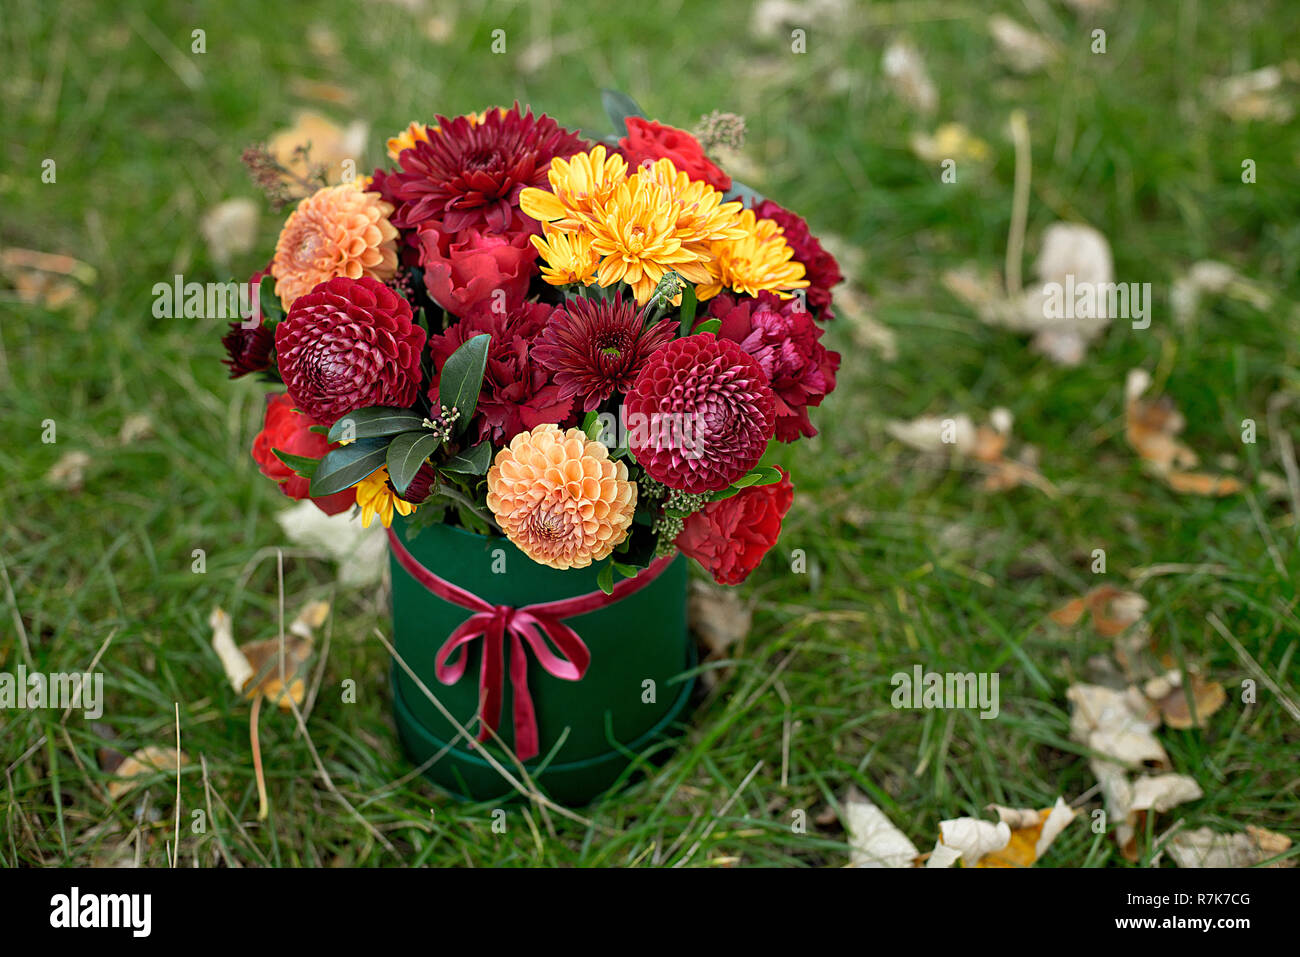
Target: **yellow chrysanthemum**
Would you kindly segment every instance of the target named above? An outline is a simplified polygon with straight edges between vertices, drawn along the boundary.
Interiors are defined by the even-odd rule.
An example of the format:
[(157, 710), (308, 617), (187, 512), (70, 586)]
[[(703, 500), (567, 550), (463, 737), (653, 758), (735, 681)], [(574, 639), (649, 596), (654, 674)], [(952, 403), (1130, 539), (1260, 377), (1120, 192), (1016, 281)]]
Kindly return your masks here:
[(750, 296), (756, 296), (763, 291), (772, 292), (782, 298), (790, 298), (790, 290), (804, 288), (809, 285), (803, 264), (793, 260), (793, 251), (786, 242), (782, 228), (772, 219), (756, 219), (752, 210), (745, 209), (739, 216), (738, 223), (744, 234), (741, 238), (716, 241), (711, 244), (711, 254), (707, 260), (708, 281), (697, 286), (696, 293), (700, 301), (708, 300), (725, 288)]
[(412, 121), (407, 128), (396, 136), (388, 139), (386, 143), (387, 155), (396, 162), (404, 150), (414, 148), (417, 142), (429, 140), (429, 128), (424, 124)]
[(664, 158), (630, 176), (583, 218), (583, 230), (592, 235), (592, 249), (602, 257), (596, 276), (601, 287), (623, 281), (631, 286), (638, 305), (646, 304), (661, 278), (672, 269), (690, 283), (709, 282), (710, 274), (706, 265), (711, 253), (710, 242), (742, 235), (735, 222), (740, 203), (721, 203), (721, 194), (706, 184), (693, 182)]
[(384, 528), (391, 528), (394, 512), (404, 516), (411, 514), (417, 506), (400, 498), (389, 484), (389, 475), (386, 468), (382, 466), (356, 485), (356, 500), (362, 511), (362, 528), (368, 528), (372, 520), (378, 516)]
[(578, 231), (582, 225), (582, 217), (592, 211), (594, 205), (607, 199), (614, 189), (626, 180), (627, 163), (619, 154), (608, 155), (604, 145), (597, 145), (591, 152), (575, 154), (568, 160), (557, 158), (552, 160), (548, 172), (551, 191), (532, 187), (525, 188), (520, 194), (520, 208), (526, 215), (565, 231)]
[(596, 270), (600, 256), (591, 248), (591, 236), (583, 232), (565, 233), (548, 223), (543, 226), (544, 237), (532, 236), (531, 241), (539, 253), (542, 261), (541, 270), (542, 278), (552, 285), (580, 284), (591, 285), (596, 281)]

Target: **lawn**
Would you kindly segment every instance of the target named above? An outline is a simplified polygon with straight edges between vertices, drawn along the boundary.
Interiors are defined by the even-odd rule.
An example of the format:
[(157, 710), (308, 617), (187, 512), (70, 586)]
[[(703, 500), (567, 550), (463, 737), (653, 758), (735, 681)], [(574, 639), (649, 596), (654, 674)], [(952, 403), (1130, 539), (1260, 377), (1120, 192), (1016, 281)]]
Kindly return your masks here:
[[(777, 5), (373, 2), (289, 6), (278, 16), (256, 2), (14, 5), (0, 27), (4, 95), (0, 246), (71, 256), (94, 268), (64, 299), (26, 295), (11, 271), (0, 290), (0, 504), (0, 670), (83, 671), (101, 651), (107, 702), (98, 722), (47, 710), (0, 710), (0, 865), (166, 864), (176, 802), (173, 773), (111, 798), (100, 751), (171, 746), (182, 733), (180, 863), (206, 865), (842, 866), (850, 855), (839, 807), (851, 787), (867, 795), (925, 852), (945, 819), (987, 815), (986, 804), (1045, 809), (1060, 796), (1082, 813), (1042, 858), (1045, 866), (1171, 866), (1159, 843), (1170, 827), (1236, 832), (1251, 826), (1300, 837), (1299, 613), (1300, 522), (1287, 480), (1300, 432), (1300, 130), (1290, 117), (1235, 118), (1215, 103), (1210, 82), (1288, 60), (1300, 46), (1300, 25), (1287, 2), (1114, 3), (1087, 14), (1059, 2), (793, 2), (790, 21), (771, 20)], [(733, 173), (830, 236), (850, 283), (826, 339), (845, 356), (837, 390), (813, 418), (822, 434), (774, 456), (793, 473), (798, 492), (779, 545), (738, 593), (754, 612), (748, 636), (705, 666), (713, 678), (679, 752), (654, 775), (570, 818), (523, 803), (508, 806), (504, 834), (492, 828), (494, 805), (457, 804), (411, 773), (389, 714), (386, 595), (336, 585), (333, 564), (287, 544), (274, 516), (288, 505), (247, 454), (261, 420), (262, 387), (226, 380), (218, 321), (152, 318), (154, 283), (247, 276), (267, 262), (281, 218), (263, 206), (257, 248), (220, 264), (199, 231), (204, 212), (232, 197), (260, 197), (239, 160), (243, 148), (290, 124), (298, 108), (369, 123), (369, 162), (406, 123), (520, 100), (572, 127), (605, 133), (601, 87), (629, 92), (653, 118), (688, 128), (715, 108), (744, 115), (748, 138)], [(1085, 747), (1071, 738), (1067, 689), (1112, 656), (1112, 639), (1049, 621), (1053, 609), (1103, 583), (1141, 593), (1151, 634), (1168, 664), (1221, 683), (1228, 701), (1198, 727), (1159, 731), (1172, 770), (1194, 777), (1204, 796), (1142, 822), (1134, 862), (1089, 821), (1102, 802)], [(1030, 349), (1028, 335), (985, 323), (942, 279), (965, 265), (994, 277), (1004, 271), (1018, 166), (1009, 120), (1022, 110), (1032, 159), (1023, 224), (1026, 285), (1046, 227), (1059, 220), (1090, 224), (1110, 240), (1117, 280), (1152, 284), (1150, 327), (1115, 320), (1072, 368)], [(320, 690), (302, 735), (289, 714), (261, 716), (271, 816), (259, 823), (246, 706), (229, 687), (210, 645), (209, 613), (224, 606), (241, 641), (276, 634), (280, 600), (275, 547), (283, 546), (284, 607), (332, 601)], [(1028, 444), (1051, 488), (988, 489), (962, 461), (909, 448), (887, 430), (889, 421), (965, 413), (981, 424), (1000, 406), (1013, 414), (1013, 450)], [(1142, 368), (1187, 419), (1181, 439), (1242, 490), (1220, 497), (1180, 493), (1152, 473), (1125, 441), (1125, 380)], [(928, 671), (1000, 674), (1000, 712), (895, 709), (891, 677), (918, 664)], [(1055, 43), (1053, 62), (1023, 75), (1003, 64), (986, 22), (995, 8)], [(958, 163), (955, 184), (911, 149), (911, 136), (957, 121), (989, 147), (984, 160)], [(885, 47), (905, 38), (921, 53), (939, 94), (929, 116), (901, 97), (882, 67)], [(1176, 318), (1174, 283), (1201, 259), (1229, 264), (1256, 295), (1205, 293), (1191, 317)], [(1294, 104), (1299, 85), (1292, 62), (1278, 95)], [(83, 452), (82, 477), (50, 474)], [(337, 691), (350, 678), (360, 691), (352, 704)]]

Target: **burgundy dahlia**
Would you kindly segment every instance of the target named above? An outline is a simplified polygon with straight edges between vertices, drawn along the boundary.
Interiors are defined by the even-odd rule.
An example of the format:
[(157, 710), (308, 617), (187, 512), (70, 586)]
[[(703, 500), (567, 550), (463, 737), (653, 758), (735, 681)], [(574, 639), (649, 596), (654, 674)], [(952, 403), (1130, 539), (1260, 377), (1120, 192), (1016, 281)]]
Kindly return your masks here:
[(221, 340), (227, 352), (227, 358), (221, 361), (230, 368), (230, 378), (234, 379), (250, 373), (268, 369), (271, 364), (271, 352), (274, 340), (271, 331), (263, 324), (249, 328), (238, 322), (231, 322), (229, 331)]
[(832, 299), (831, 288), (844, 279), (836, 260), (809, 231), (807, 223), (803, 218), (787, 210), (770, 200), (765, 200), (753, 208), (756, 218), (773, 220), (783, 229), (785, 241), (793, 251), (793, 259), (805, 266), (805, 277), (809, 282), (806, 292), (807, 302), (823, 321), (833, 319), (834, 315), (830, 307)]
[(645, 311), (637, 309), (633, 300), (621, 298), (614, 300), (597, 301), (580, 298), (570, 300), (552, 314), (541, 339), (533, 351), (534, 358), (554, 372), (561, 396), (567, 399), (577, 397), (582, 401), (584, 411), (592, 411), (615, 392), (627, 393), (650, 354), (673, 339), (676, 325), (664, 319), (647, 328)]
[(835, 387), (835, 376), (841, 361), (840, 353), (825, 349), (820, 341), (823, 331), (798, 299), (782, 300), (770, 293), (764, 292), (756, 299), (721, 294), (709, 303), (709, 314), (722, 322), (717, 335), (737, 343), (760, 363), (776, 396), (776, 438), (783, 442), (793, 442), (801, 436), (810, 437), (818, 434), (807, 413), (807, 407), (818, 406)]
[(402, 203), (392, 221), (402, 229), (411, 229), (431, 220), (439, 223), (449, 233), (476, 226), (496, 232), (508, 232), (518, 208), (519, 193), (526, 187), (548, 188), (547, 173), (551, 159), (566, 158), (589, 147), (588, 143), (544, 114), (535, 118), (530, 110), (522, 115), (517, 102), (512, 110), (489, 110), (481, 123), (464, 116), (453, 119), (438, 116), (436, 129), (429, 127), (429, 138), (402, 152), (398, 161), (400, 169), (388, 177), (385, 187)]
[(726, 488), (757, 464), (774, 433), (776, 398), (759, 363), (734, 343), (708, 332), (674, 340), (655, 352), (639, 374), (626, 402), (629, 446), (650, 477), (670, 487), (694, 494)]
[(279, 370), (297, 409), (328, 426), (350, 411), (369, 406), (409, 407), (415, 400), (421, 380), (420, 359), (427, 335), (413, 320), (409, 304), (384, 284), (368, 277), (357, 279), (339, 277), (320, 284), (296, 299), (287, 317), (277, 326), (275, 339)]
[(435, 409), (442, 405), (439, 393), (441, 371), (450, 355), (461, 345), (478, 334), (487, 333), (491, 336), (483, 383), (473, 421), (477, 428), (477, 441), (489, 439), (498, 444), (505, 443), (519, 433), (547, 423), (561, 424), (570, 414), (572, 399), (563, 398), (550, 370), (530, 359), (530, 349), (545, 327), (554, 307), (544, 303), (526, 302), (512, 305), (499, 312), (493, 310), (489, 299), (439, 335), (431, 336), (429, 345), (436, 373), (429, 387), (429, 397)]

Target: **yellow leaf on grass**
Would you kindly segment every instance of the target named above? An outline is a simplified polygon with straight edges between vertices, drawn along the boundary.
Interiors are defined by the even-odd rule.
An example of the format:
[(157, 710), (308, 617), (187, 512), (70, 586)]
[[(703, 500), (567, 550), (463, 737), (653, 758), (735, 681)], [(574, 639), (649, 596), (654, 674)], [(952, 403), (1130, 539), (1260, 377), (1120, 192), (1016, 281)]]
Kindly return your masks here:
[(189, 763), (188, 758), (173, 748), (154, 746), (148, 746), (138, 750), (121, 762), (114, 771), (115, 780), (108, 784), (108, 794), (114, 800), (142, 783), (141, 779), (161, 772), (176, 771), (178, 767)]

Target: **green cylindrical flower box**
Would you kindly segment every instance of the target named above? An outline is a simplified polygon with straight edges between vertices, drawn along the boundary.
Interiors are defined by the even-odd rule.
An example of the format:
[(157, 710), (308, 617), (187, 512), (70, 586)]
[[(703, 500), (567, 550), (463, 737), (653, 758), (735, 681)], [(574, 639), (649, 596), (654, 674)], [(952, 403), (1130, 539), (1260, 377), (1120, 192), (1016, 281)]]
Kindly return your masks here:
[[(535, 711), (540, 753), (524, 763), (534, 781), (554, 799), (567, 804), (584, 804), (632, 775), (645, 760), (666, 753), (691, 695), (693, 655), (686, 619), (687, 561), (680, 555), (649, 585), (602, 608), (564, 620), (590, 650), (590, 664), (581, 680), (562, 680), (546, 671), (532, 652), (528, 653), (527, 686)], [(432, 573), (493, 605), (526, 606), (599, 592), (596, 568), (558, 570), (535, 563), (504, 538), (488, 538), (446, 525), (432, 525), (408, 539), (405, 521), (398, 517), (392, 528), (412, 557)], [(444, 685), (436, 675), (436, 657), (443, 643), (474, 612), (434, 595), (392, 557), (394, 646), (404, 662), (460, 723), (475, 733), (485, 638), (464, 645), (466, 669), (457, 682)], [(483, 801), (515, 793), (509, 783), (462, 737), (407, 672), (397, 664), (393, 670), (394, 715), (401, 740), (419, 766), (437, 757), (424, 773), (430, 780), (458, 796)], [(507, 636), (499, 736), (513, 749), (516, 743), (511, 709), (515, 692), (510, 679), (510, 642)], [(514, 763), (493, 743), (484, 745), (514, 774)]]

